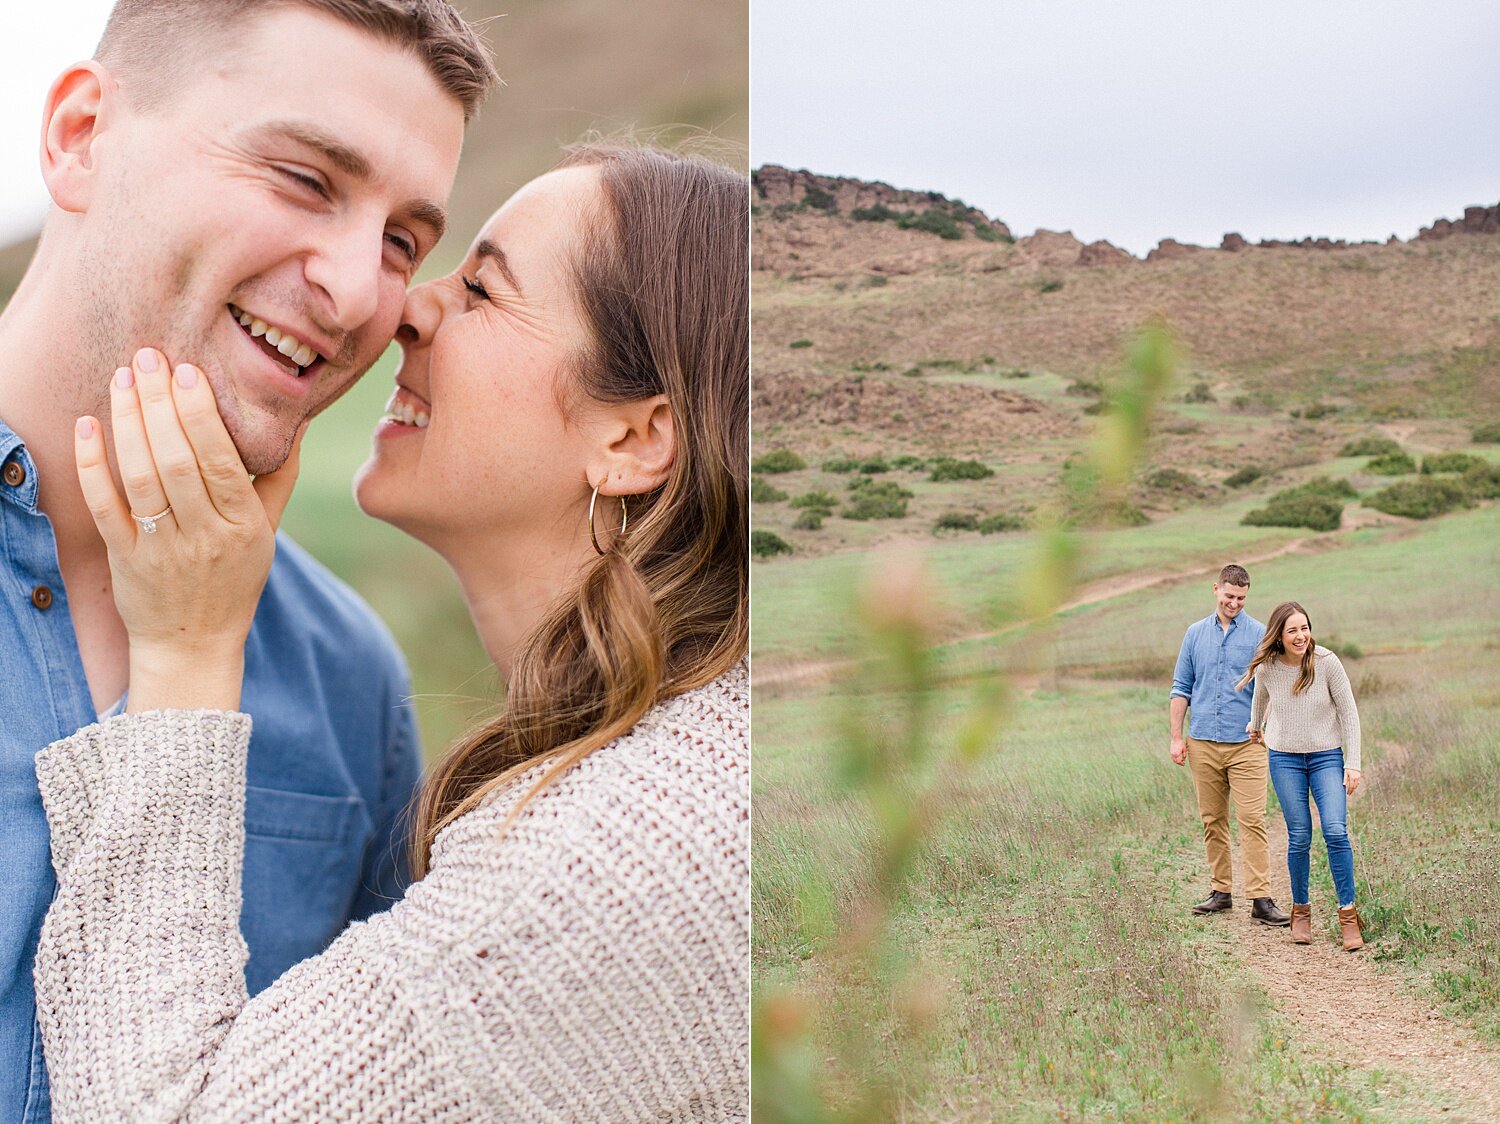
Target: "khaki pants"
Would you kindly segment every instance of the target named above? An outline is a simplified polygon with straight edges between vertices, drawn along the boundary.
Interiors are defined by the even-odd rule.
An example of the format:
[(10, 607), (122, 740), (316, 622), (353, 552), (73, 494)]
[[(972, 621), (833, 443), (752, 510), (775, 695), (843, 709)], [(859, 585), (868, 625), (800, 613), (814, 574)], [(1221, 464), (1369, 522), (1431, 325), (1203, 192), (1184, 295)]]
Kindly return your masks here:
[(1232, 795), (1240, 835), (1245, 892), (1250, 898), (1270, 897), (1268, 851), (1264, 821), (1267, 801), (1268, 759), (1265, 745), (1250, 741), (1228, 743), (1187, 738), (1188, 760), (1196, 788), (1213, 891), (1232, 893), (1232, 870), (1228, 807)]

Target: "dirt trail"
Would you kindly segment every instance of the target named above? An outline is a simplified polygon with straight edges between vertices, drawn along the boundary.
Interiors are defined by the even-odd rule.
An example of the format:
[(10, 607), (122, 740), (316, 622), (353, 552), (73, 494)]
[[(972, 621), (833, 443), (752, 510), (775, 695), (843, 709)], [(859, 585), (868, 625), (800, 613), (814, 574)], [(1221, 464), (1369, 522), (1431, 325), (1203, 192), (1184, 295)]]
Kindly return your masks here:
[[(1415, 991), (1395, 973), (1377, 970), (1378, 939), (1356, 953), (1346, 953), (1325, 928), (1328, 918), (1314, 913), (1314, 941), (1305, 947), (1291, 944), (1288, 929), (1266, 927), (1250, 921), (1248, 901), (1237, 893), (1233, 915), (1202, 919), (1205, 924), (1226, 924), (1231, 929), (1233, 949), (1276, 1008), (1289, 1022), (1293, 1039), (1307, 1052), (1346, 1064), (1355, 1069), (1397, 1075), (1406, 1087), (1399, 1100), (1450, 1120), (1500, 1122), (1500, 1050), (1485, 1043)], [(1285, 860), (1286, 832), (1281, 815), (1270, 815), (1266, 824), (1271, 856), (1272, 895), (1285, 910), (1291, 901)], [(1370, 790), (1355, 796), (1352, 831), (1358, 863), (1358, 808), (1365, 800), (1379, 801), (1379, 776), (1400, 768), (1410, 755), (1404, 746), (1387, 746), (1385, 754), (1369, 772)], [(1237, 845), (1235, 860), (1236, 889), (1243, 887)], [(1324, 861), (1315, 846), (1313, 862)]]
[[(1065, 603), (1058, 611), (1063, 612), (1113, 599), (1163, 584), (1215, 574), (1220, 566), (1213, 565), (1179, 570), (1164, 567), (1111, 576), (1085, 585), (1075, 597)], [(858, 667), (857, 660), (839, 659), (764, 665), (755, 667), (753, 682), (755, 690), (780, 693), (830, 682)], [(1254, 565), (1272, 560), (1300, 550), (1311, 544), (1333, 539), (1333, 532), (1296, 539), (1273, 550), (1241, 559), (1243, 565)], [(1000, 635), (1009, 629), (960, 633), (943, 637), (942, 643), (949, 644)]]

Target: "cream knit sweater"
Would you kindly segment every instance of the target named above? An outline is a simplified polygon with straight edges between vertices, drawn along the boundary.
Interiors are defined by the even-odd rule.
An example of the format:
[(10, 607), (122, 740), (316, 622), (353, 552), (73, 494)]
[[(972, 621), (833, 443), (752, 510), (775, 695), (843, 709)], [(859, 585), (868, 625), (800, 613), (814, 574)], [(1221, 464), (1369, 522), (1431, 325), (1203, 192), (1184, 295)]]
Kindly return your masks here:
[(744, 667), (654, 708), (630, 733), (591, 755), (532, 800), (502, 837), (498, 828), (535, 773), (451, 825), (437, 840), (430, 872), (390, 911), (351, 926), (322, 954), (295, 966), (262, 994), (247, 1000), (239, 919), (248, 716), (232, 713), (165, 711), (110, 719), (47, 747), (36, 759), (59, 885), (36, 954), (36, 993), (57, 1122), (78, 1121), (727, 1121), (748, 1117), (748, 677)]
[(1263, 729), (1266, 747), (1280, 752), (1305, 754), (1343, 747), (1346, 769), (1360, 771), (1360, 726), (1358, 712), (1348, 676), (1336, 654), (1320, 646), (1314, 650), (1315, 681), (1301, 694), (1292, 694), (1301, 670), (1274, 659), (1257, 668), (1250, 725), (1252, 729)]

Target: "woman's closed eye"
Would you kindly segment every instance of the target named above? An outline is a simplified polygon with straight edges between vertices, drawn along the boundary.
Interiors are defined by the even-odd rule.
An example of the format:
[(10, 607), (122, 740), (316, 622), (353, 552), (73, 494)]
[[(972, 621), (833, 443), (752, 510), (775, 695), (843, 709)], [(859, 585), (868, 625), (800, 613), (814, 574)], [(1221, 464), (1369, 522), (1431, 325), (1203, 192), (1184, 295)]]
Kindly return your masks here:
[(489, 292), (478, 280), (463, 276), (462, 280), (464, 288), (471, 294), (481, 300), (489, 300), (490, 296)]

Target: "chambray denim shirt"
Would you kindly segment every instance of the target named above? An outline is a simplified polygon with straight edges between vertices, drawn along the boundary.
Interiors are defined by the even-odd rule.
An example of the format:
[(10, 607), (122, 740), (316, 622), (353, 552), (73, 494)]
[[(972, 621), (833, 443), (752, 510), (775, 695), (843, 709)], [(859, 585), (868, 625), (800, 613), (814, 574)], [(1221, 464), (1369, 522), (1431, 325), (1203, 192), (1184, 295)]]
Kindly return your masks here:
[(1236, 743), (1247, 740), (1246, 726), (1250, 719), (1254, 680), (1238, 691), (1235, 686), (1243, 676), (1265, 631), (1265, 626), (1242, 611), (1231, 621), (1227, 631), (1223, 629), (1216, 612), (1190, 626), (1185, 635), (1176, 664), (1170, 696), (1189, 699), (1189, 735), (1197, 740)]
[[(400, 820), (421, 770), (405, 665), (386, 629), (354, 594), (283, 536), (247, 642), (242, 708), (254, 719), (249, 757), (241, 928), (250, 952), (246, 973), (249, 991), (257, 994), (294, 963), (321, 952), (350, 921), (384, 910), (401, 893), (407, 873)], [(35, 777), (34, 756), (43, 747), (97, 720), (78, 649), (49, 519), (37, 510), (37, 467), (18, 436), (0, 421), (0, 729), (0, 1121), (47, 1124), (51, 1102), (35, 1014), (32, 971), (40, 925), (55, 891), (46, 820)]]

